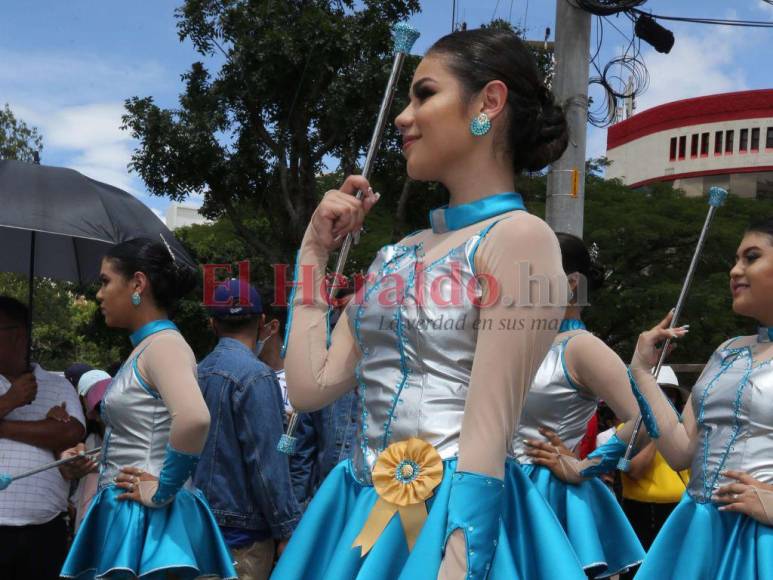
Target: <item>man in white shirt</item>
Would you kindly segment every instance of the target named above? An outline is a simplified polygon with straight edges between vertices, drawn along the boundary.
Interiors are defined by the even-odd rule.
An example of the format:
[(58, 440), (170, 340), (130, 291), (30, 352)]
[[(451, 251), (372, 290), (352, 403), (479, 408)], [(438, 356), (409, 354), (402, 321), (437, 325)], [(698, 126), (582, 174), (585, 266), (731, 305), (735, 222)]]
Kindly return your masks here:
[[(26, 355), (28, 339), (27, 326), (28, 311), (25, 305), (10, 297), (0, 296), (0, 471), (13, 475), (53, 461), (57, 453), (76, 444), (83, 438), (85, 421), (76, 391), (65, 378), (46, 371), (34, 363), (32, 373), (26, 368)], [(52, 580), (57, 579), (66, 553), (67, 531), (63, 514), (67, 508), (69, 485), (55, 468), (13, 483), (5, 490), (0, 492), (0, 577), (4, 580)]]

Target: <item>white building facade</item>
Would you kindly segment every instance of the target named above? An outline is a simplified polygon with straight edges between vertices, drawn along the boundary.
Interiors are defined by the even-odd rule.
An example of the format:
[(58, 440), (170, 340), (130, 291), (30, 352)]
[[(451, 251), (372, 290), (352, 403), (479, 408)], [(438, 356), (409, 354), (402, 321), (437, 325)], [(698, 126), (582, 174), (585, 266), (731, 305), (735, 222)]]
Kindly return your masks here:
[(167, 226), (171, 231), (181, 227), (212, 223), (199, 213), (197, 206), (178, 203), (170, 203), (165, 212), (165, 221)]
[(669, 182), (692, 196), (703, 195), (711, 186), (721, 186), (737, 196), (773, 199), (773, 90), (755, 90), (707, 96), (673, 102), (646, 110), (610, 127), (607, 134), (607, 156), (611, 163), (606, 172), (607, 178), (618, 178), (631, 187), (640, 187), (659, 182)]

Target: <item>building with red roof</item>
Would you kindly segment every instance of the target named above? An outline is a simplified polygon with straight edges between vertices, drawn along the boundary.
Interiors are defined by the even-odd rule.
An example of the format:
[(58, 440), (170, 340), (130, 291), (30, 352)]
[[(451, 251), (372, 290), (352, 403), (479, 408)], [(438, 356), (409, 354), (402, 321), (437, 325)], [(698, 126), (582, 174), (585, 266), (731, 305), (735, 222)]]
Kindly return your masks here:
[(646, 110), (609, 127), (607, 135), (607, 156), (611, 163), (606, 172), (607, 178), (618, 178), (631, 187), (640, 187), (659, 182), (670, 182), (692, 196), (705, 194), (711, 186), (720, 186), (739, 196), (758, 198), (773, 198), (773, 89), (766, 89), (719, 94), (677, 101)]

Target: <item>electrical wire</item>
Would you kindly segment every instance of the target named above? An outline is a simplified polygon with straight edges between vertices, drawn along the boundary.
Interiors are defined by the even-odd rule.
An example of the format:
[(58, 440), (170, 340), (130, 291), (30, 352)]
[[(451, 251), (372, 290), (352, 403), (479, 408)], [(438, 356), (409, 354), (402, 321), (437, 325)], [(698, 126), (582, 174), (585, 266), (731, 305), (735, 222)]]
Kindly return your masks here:
[(500, 4), (500, 0), (497, 0), (491, 19), (492, 21), (494, 20), (498, 10)]
[[(682, 17), (661, 15), (648, 13), (632, 7), (629, 12), (637, 14), (649, 16), (657, 20), (661, 20), (702, 24), (730, 26), (758, 28), (773, 28), (773, 21), (734, 20), (730, 19), (718, 19), (690, 17)], [(773, 4), (773, 0), (764, 0), (767, 2)], [(573, 0), (576, 1), (587, 1), (585, 0)]]
[[(628, 18), (633, 26), (641, 15), (645, 15), (657, 20), (662, 20), (702, 24), (764, 28), (773, 28), (773, 21), (759, 21), (667, 16), (647, 13), (638, 8), (647, 0), (568, 0), (573, 6), (597, 16), (596, 33), (597, 43), (590, 60), (596, 74), (589, 79), (589, 100), (588, 121), (596, 127), (605, 127), (615, 121), (618, 105), (620, 99), (633, 99), (646, 91), (651, 77), (641, 54), (641, 41), (632, 29), (630, 36), (623, 31), (609, 16), (622, 14)], [(604, 36), (604, 24), (610, 24), (628, 43), (622, 55), (611, 59), (603, 67), (599, 62)], [(773, 5), (773, 0), (763, 0), (769, 4)]]
[[(591, 102), (588, 113), (589, 122), (598, 127), (605, 127), (615, 121), (620, 99), (633, 99), (646, 91), (649, 85), (650, 76), (641, 54), (641, 41), (633, 34), (627, 34), (606, 16), (597, 16), (596, 21), (596, 47), (591, 59), (591, 64), (596, 74), (589, 79), (589, 93)], [(598, 60), (604, 40), (605, 23), (611, 25), (623, 38), (627, 43), (621, 55), (610, 60), (603, 66)]]
[(608, 16), (632, 10), (639, 6), (644, 4), (647, 0), (569, 0), (571, 4), (578, 8), (586, 11), (598, 16)]

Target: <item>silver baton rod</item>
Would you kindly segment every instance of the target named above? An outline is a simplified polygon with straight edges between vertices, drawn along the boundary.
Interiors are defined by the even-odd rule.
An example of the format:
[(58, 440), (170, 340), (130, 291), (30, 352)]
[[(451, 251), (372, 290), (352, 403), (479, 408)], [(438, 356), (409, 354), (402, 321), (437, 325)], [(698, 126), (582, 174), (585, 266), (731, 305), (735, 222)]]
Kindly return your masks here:
[[(366, 179), (370, 178), (376, 154), (380, 146), (396, 88), (406, 56), (410, 51), (420, 34), (416, 29), (405, 23), (399, 23), (393, 28), (394, 50), (394, 59), (388, 83), (381, 104), (376, 124), (370, 141), (362, 174)], [(355, 239), (351, 232), (345, 238), (338, 255), (333, 282), (329, 289), (328, 303), (332, 304), (337, 288), (335, 283), (342, 274), (352, 244)], [(293, 413), (289, 421), (287, 431), (281, 438), (277, 447), (279, 451), (290, 454), (294, 453), (296, 444), (294, 434), (298, 419), (297, 414)], [(363, 196), (363, 192), (359, 189), (354, 197), (360, 200)]]
[(12, 476), (11, 481), (16, 481), (36, 474), (74, 461), (86, 456), (98, 454), (101, 450), (100, 446), (95, 448), (82, 452), (75, 456), (58, 460), (38, 467), (22, 473)]
[[(723, 205), (727, 195), (727, 191), (718, 187), (712, 187), (709, 192), (709, 209), (679, 296), (669, 328), (676, 328), (690, 288), (701, 255), (703, 251), (711, 224), (718, 209)], [(630, 468), (630, 460), (642, 423), (642, 415), (638, 414), (632, 434), (626, 449), (625, 455), (618, 461), (618, 469), (626, 473)], [(670, 336), (664, 344), (660, 357), (653, 373), (656, 380), (668, 354), (668, 349), (671, 343)]]

